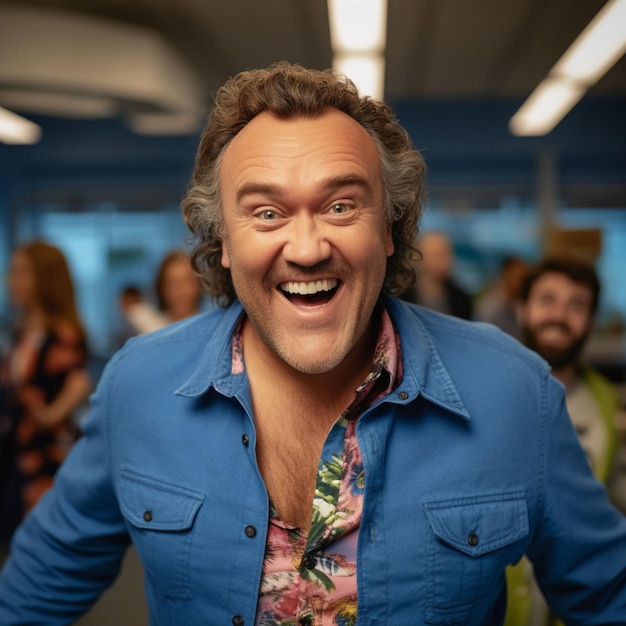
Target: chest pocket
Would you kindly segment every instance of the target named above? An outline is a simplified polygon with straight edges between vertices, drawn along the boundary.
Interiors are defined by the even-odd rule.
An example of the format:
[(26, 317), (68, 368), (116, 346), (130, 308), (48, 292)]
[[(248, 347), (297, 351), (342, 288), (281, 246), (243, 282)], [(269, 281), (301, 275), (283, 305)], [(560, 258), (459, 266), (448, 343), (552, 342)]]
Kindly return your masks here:
[(121, 473), (119, 493), (121, 510), (128, 523), (132, 539), (144, 565), (145, 570), (153, 585), (160, 590), (165, 597), (180, 599), (191, 599), (189, 563), (193, 540), (193, 524), (197, 513), (204, 499), (203, 495), (188, 489), (143, 476), (125, 469)]
[(504, 567), (521, 556), (518, 546), (514, 549), (512, 544), (528, 535), (529, 527), (526, 502), (523, 491), (503, 494), (471, 497), (438, 502), (431, 502), (424, 505), (431, 531), (428, 538), (427, 575), (428, 597), (425, 621), (430, 624), (449, 624), (462, 623), (468, 618), (475, 603), (488, 594), (495, 593), (502, 581)]

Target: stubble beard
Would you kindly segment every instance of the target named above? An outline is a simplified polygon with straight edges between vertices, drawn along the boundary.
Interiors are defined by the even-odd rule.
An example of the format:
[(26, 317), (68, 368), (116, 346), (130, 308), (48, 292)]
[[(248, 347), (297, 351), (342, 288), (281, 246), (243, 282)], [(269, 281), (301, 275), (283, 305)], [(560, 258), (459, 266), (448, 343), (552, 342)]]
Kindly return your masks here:
[[(568, 327), (558, 324), (543, 324), (535, 330), (527, 326), (523, 328), (523, 336), (525, 345), (536, 352), (546, 360), (554, 370), (559, 370), (578, 363), (590, 332), (588, 331), (578, 338), (573, 337)], [(569, 334), (572, 339), (569, 344), (562, 348), (556, 348), (542, 343), (538, 338), (540, 331), (549, 326), (558, 326), (565, 329)]]

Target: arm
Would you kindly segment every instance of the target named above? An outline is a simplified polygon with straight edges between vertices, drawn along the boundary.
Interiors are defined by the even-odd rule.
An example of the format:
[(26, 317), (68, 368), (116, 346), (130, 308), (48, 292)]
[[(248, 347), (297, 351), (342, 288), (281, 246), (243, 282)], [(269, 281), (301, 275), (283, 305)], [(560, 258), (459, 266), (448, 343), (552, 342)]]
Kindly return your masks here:
[(541, 479), (544, 486), (543, 511), (528, 555), (533, 562), (538, 582), (552, 609), (566, 624), (583, 626), (624, 624), (626, 620), (626, 519), (610, 505), (603, 487), (593, 476), (577, 439), (566, 411), (563, 390), (554, 380), (548, 379), (545, 405), (544, 464), (541, 470)]
[(85, 423), (83, 436), (73, 448), (65, 463), (56, 475), (54, 488), (46, 494), (15, 534), (9, 559), (0, 577), (0, 624), (7, 626), (30, 623), (54, 626), (71, 623), (91, 607), (102, 591), (111, 584), (118, 572), (128, 541), (125, 527), (110, 480), (109, 419), (108, 395), (112, 380), (112, 367), (108, 366), (92, 402), (92, 413)]
[(29, 407), (29, 412), (42, 427), (53, 427), (64, 421), (88, 396), (91, 386), (91, 382), (89, 376), (85, 370), (81, 369), (77, 369), (69, 372), (61, 389), (53, 401), (48, 404), (34, 404)]

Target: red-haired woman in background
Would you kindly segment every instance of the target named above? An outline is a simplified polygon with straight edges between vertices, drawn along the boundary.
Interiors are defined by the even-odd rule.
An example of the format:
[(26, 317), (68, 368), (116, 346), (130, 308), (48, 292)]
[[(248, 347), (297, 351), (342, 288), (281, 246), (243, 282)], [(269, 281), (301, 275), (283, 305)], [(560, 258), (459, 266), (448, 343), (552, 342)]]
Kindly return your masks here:
[(174, 250), (166, 255), (161, 263), (157, 274), (155, 288), (159, 310), (164, 316), (164, 323), (167, 324), (181, 320), (199, 313), (201, 309), (202, 299), (202, 289), (198, 278), (193, 271), (189, 257), (184, 251)]
[(85, 401), (91, 386), (86, 367), (86, 335), (76, 308), (72, 281), (64, 255), (54, 246), (41, 242), (32, 242), (17, 248), (12, 256), (8, 279), (10, 300), (19, 314), (12, 343), (0, 366), (0, 430), (1, 454), (0, 492), (2, 513), (0, 523), (3, 541), (7, 541), (23, 516), (52, 484), (53, 477), (78, 435), (78, 429), (72, 418), (74, 411)]

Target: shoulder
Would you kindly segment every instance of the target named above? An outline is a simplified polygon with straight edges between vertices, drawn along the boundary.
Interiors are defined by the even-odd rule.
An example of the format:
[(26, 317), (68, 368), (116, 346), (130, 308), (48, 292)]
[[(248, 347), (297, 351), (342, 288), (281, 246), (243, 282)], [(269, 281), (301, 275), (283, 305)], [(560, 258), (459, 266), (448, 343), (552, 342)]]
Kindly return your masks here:
[(172, 324), (153, 332), (136, 336), (128, 340), (121, 350), (114, 355), (107, 366), (107, 370), (117, 372), (116, 379), (135, 383), (141, 381), (154, 386), (157, 380), (176, 381), (180, 384), (197, 368), (205, 354), (218, 354), (230, 337), (232, 309), (215, 308), (205, 313)]
[(589, 364), (584, 364), (581, 369), (581, 378), (595, 396), (599, 397), (615, 406), (616, 411), (619, 407), (620, 399), (619, 393), (616, 387), (610, 380)]
[(164, 352), (175, 355), (179, 351), (192, 350), (202, 348), (210, 338), (214, 336), (226, 314), (226, 310), (217, 308), (201, 314), (166, 326), (155, 331), (138, 335), (130, 338), (118, 354), (124, 358), (144, 358)]
[[(524, 372), (541, 377), (546, 377), (550, 371), (549, 365), (538, 355), (524, 346), (516, 339), (489, 323), (470, 321), (439, 313), (414, 305), (392, 301), (393, 310), (392, 317), (400, 334), (402, 345), (415, 358), (427, 347), (432, 350), (451, 373), (456, 372), (467, 378), (471, 378), (471, 373), (478, 369), (489, 373), (500, 379)], [(421, 335), (421, 342), (415, 339)]]

